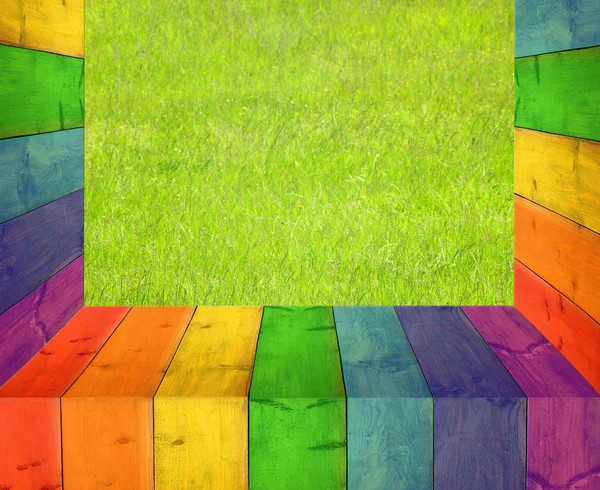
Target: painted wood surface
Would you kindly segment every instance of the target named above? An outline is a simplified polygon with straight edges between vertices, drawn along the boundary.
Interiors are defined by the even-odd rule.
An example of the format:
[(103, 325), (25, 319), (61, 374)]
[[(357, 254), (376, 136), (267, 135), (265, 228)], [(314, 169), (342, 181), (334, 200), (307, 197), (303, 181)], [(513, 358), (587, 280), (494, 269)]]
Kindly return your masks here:
[(60, 425), (60, 398), (80, 374), (128, 311), (127, 307), (88, 307), (81, 310), (14, 376), (0, 389), (0, 488), (62, 488)]
[(433, 488), (433, 398), (417, 361), (392, 307), (334, 307), (334, 313), (347, 398), (348, 489), (376, 488), (419, 489)]
[(526, 266), (580, 307), (596, 321), (600, 320), (600, 235), (542, 207), (516, 196), (514, 209), (515, 217), (514, 235), (515, 239), (515, 258)]
[(84, 0), (3, 0), (2, 9), (0, 16), (0, 44), (6, 44), (63, 54), (78, 57), (83, 57), (84, 51)]
[(0, 316), (0, 387), (29, 361), (83, 306), (83, 257), (80, 257), (67, 266), (40, 286), (18, 303)]
[(65, 488), (87, 489), (108, 487), (121, 488), (152, 489), (154, 485), (153, 462), (153, 398), (185, 331), (193, 312), (193, 307), (134, 307), (87, 368), (62, 398), (63, 475)]
[(569, 361), (587, 380), (594, 387), (596, 391), (600, 393), (600, 325), (571, 301), (519, 262), (515, 261), (514, 266), (515, 306)]
[(600, 119), (597, 114), (600, 103), (600, 86), (597, 82), (600, 78), (600, 47), (515, 59), (515, 126), (564, 135), (600, 141)]
[(0, 225), (0, 313), (5, 311), (22, 299), (83, 253), (83, 191), (77, 191)]
[(397, 307), (396, 312), (434, 396), (434, 485), (436, 489), (471, 489), (489, 488), (513, 490), (525, 488), (526, 470), (526, 397), (505, 368), (468, 320), (460, 308), (450, 307)]
[(0, 138), (28, 135), (78, 127), (83, 126), (83, 60), (76, 58), (8, 46), (0, 45), (0, 70), (3, 74), (0, 78), (0, 106), (2, 110), (0, 121)]
[(515, 193), (587, 227), (600, 233), (600, 142), (551, 134), (519, 128), (515, 128), (514, 141), (514, 157)]
[(278, 488), (295, 489), (346, 489), (346, 409), (344, 387), (332, 309), (327, 307), (290, 308), (286, 307), (265, 307), (263, 316), (250, 392), (249, 423), (250, 453), (249, 458), (250, 486), (253, 490)]
[(545, 53), (590, 47), (600, 45), (600, 3), (596, 0), (549, 0), (541, 2), (537, 0), (515, 0), (515, 57), (522, 57)]
[(243, 489), (248, 487), (248, 394), (254, 363), (256, 346), (262, 315), (262, 307), (198, 307), (154, 399), (155, 463), (155, 489)]
[(0, 224), (75, 191), (83, 188), (83, 128), (0, 140)]

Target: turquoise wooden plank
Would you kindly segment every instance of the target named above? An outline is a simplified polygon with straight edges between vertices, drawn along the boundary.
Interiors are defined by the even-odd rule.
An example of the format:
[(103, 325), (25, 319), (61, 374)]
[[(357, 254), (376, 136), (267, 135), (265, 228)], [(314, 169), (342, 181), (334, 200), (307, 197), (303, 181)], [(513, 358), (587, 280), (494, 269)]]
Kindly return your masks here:
[(334, 307), (334, 313), (347, 397), (347, 417), (348, 489), (381, 488), (390, 488), (411, 490), (433, 488), (433, 398), (418, 363), (392, 307)]
[(0, 140), (0, 224), (77, 190), (83, 188), (83, 150), (84, 134), (82, 128)]

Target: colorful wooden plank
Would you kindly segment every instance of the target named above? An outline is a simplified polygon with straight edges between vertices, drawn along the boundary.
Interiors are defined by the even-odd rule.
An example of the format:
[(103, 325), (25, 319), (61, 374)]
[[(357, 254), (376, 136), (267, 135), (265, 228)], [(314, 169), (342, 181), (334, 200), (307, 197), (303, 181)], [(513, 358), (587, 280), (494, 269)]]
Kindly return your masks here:
[(600, 325), (571, 301), (518, 261), (514, 262), (515, 306), (569, 361), (587, 380), (594, 387), (596, 391), (600, 393)]
[(392, 307), (334, 307), (334, 313), (347, 398), (347, 425), (348, 489), (376, 488), (419, 489), (433, 488), (433, 400), (424, 376)]
[(397, 307), (396, 312), (425, 376), (434, 398), (434, 485), (435, 489), (473, 489), (488, 488), (514, 490), (526, 488), (526, 398), (512, 377), (468, 320), (460, 308), (448, 307)]
[(600, 233), (600, 142), (556, 135), (519, 128), (515, 128), (514, 141), (514, 155), (515, 193), (579, 223), (595, 231)]
[(154, 485), (153, 462), (153, 398), (185, 331), (193, 312), (193, 307), (134, 307), (87, 368), (62, 398), (63, 475), (65, 488), (89, 489), (106, 487), (121, 488), (152, 489)]
[(44, 283), (23, 299), (0, 316), (0, 387), (29, 361), (83, 306), (83, 256), (74, 261)]
[(600, 141), (600, 118), (597, 111), (600, 106), (600, 86), (597, 82), (600, 78), (600, 47), (515, 59), (515, 126), (564, 135)]
[(75, 58), (8, 46), (0, 45), (0, 70), (3, 74), (0, 78), (0, 106), (3, 112), (0, 121), (0, 138), (13, 137), (79, 127), (83, 126), (83, 60)]
[(596, 321), (600, 320), (600, 235), (536, 204), (516, 196), (514, 209), (515, 217), (514, 237), (515, 258), (526, 266), (580, 307)]
[(0, 389), (0, 488), (62, 488), (60, 424), (60, 398), (86, 367), (93, 357), (128, 311), (127, 307), (88, 307), (81, 310), (14, 376)]
[(249, 423), (250, 453), (249, 457), (250, 487), (254, 490), (279, 488), (294, 489), (346, 489), (346, 408), (344, 387), (332, 309), (325, 307), (291, 308), (283, 307), (265, 307), (263, 316), (250, 392)]
[(541, 2), (537, 0), (515, 0), (515, 57), (522, 57), (558, 51), (590, 47), (600, 45), (600, 3), (595, 0), (548, 0)]
[(0, 44), (6, 44), (63, 54), (78, 57), (83, 57), (84, 51), (84, 0), (78, 0), (16, 0), (3, 0), (2, 12), (0, 16)]
[(83, 128), (23, 137), (0, 140), (0, 224), (75, 191), (83, 188)]
[(248, 489), (248, 394), (262, 314), (262, 307), (198, 307), (177, 352), (154, 398), (155, 466), (155, 488), (169, 490), (174, 488), (183, 489), (209, 488), (214, 489)]
[(595, 488), (600, 481), (600, 396), (575, 368), (513, 307), (467, 307), (464, 311), (477, 329), (504, 364), (528, 398), (528, 488)]

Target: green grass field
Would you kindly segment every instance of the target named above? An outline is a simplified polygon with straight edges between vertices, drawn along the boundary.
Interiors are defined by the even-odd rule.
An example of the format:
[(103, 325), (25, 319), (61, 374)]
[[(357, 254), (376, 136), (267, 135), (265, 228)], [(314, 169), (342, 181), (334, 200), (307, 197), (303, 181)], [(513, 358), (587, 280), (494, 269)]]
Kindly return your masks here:
[(87, 0), (86, 5), (86, 304), (512, 304), (512, 249), (513, 0), (447, 2), (439, 0), (382, 1), (240, 0), (227, 1)]

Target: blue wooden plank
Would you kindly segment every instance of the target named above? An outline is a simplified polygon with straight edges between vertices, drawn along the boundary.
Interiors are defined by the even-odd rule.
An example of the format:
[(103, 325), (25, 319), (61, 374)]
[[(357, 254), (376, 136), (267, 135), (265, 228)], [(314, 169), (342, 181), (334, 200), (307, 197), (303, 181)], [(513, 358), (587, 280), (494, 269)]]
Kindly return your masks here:
[(84, 137), (83, 128), (0, 140), (0, 223), (10, 220), (56, 199), (83, 188), (83, 147)]
[(543, 1), (535, 0), (515, 0), (515, 57), (523, 57), (552, 52), (591, 47), (600, 45), (600, 2), (596, 0), (547, 0)]
[(433, 488), (432, 468), (433, 464), (433, 400), (426, 381), (392, 307), (335, 307), (334, 312), (347, 396), (347, 411), (348, 489), (376, 488), (419, 489)]
[(526, 418), (527, 400), (520, 388), (459, 307), (396, 307), (396, 313), (412, 347), (434, 397), (434, 485), (436, 489), (472, 489), (489, 488), (511, 490), (526, 489)]

